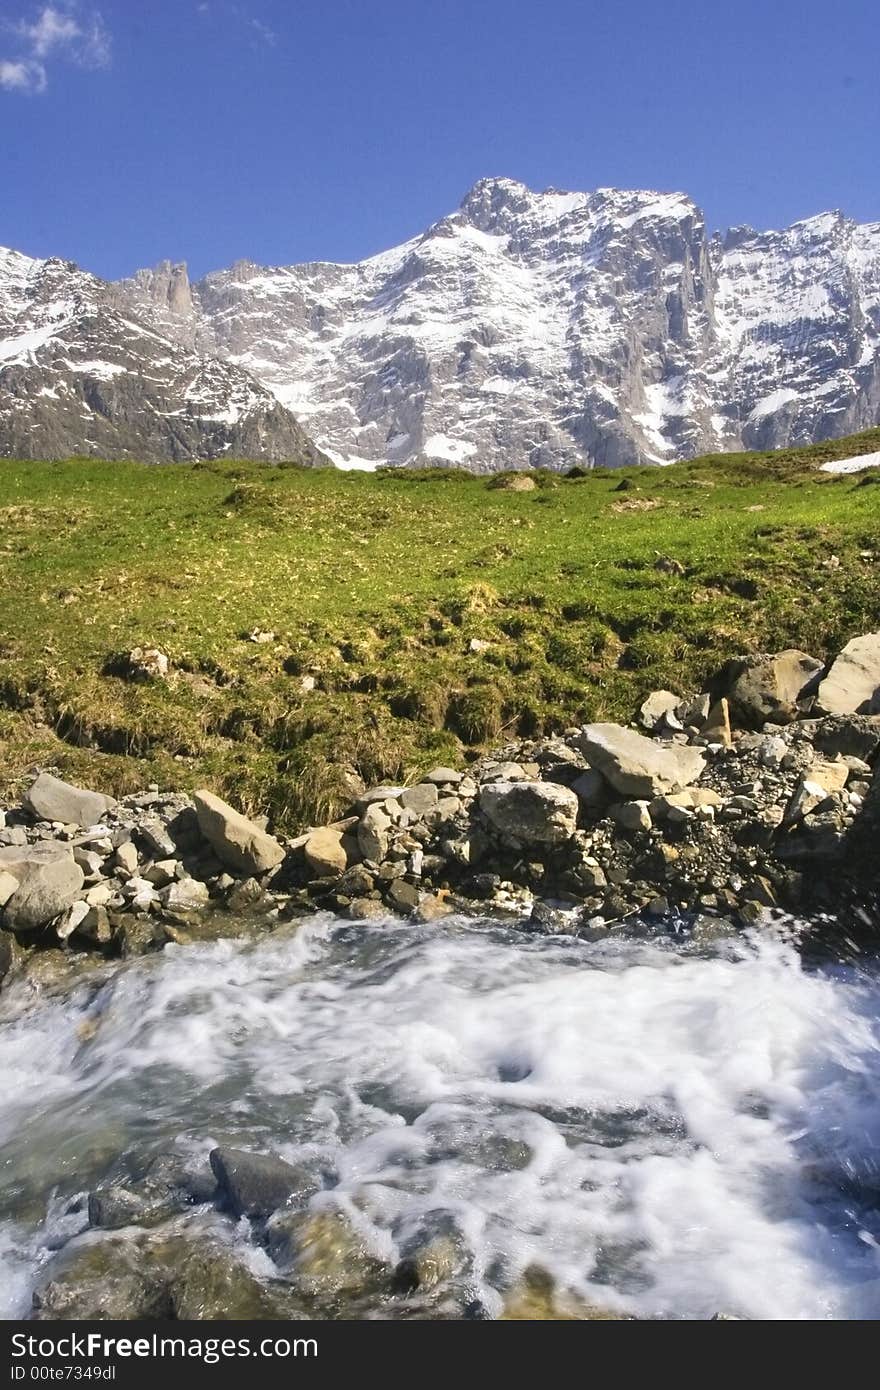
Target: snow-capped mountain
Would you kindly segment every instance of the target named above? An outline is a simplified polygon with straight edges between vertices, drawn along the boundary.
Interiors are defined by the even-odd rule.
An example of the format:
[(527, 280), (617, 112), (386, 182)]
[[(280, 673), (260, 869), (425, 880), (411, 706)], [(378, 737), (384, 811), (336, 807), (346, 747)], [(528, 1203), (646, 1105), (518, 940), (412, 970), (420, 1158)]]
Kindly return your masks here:
[(0, 455), (42, 459), (75, 454), (153, 460), (229, 456), (287, 459), (312, 463), (324, 462), (296, 421), (271, 392), (234, 364), (200, 355), (158, 331), (121, 303), (115, 289), (61, 259), (34, 260), (13, 251), (0, 250)]
[(166, 332), (247, 369), (293, 411), (324, 450), (340, 464), (449, 462), (482, 471), (513, 467), (665, 461), (701, 452), (811, 441), (864, 428), (880, 419), (880, 224), (858, 226), (837, 213), (813, 217), (782, 232), (759, 233), (745, 227), (709, 238), (700, 209), (685, 195), (604, 189), (589, 193), (534, 192), (510, 179), (486, 179), (470, 190), (460, 209), (406, 244), (352, 266), (322, 263), (267, 268), (241, 262), (190, 287), (181, 266), (141, 272), (120, 288), (141, 311), (154, 313)]
[[(125, 452), (180, 457), (210, 451), (290, 456), (286, 433), (294, 417), (339, 465), (452, 463), (474, 470), (663, 462), (702, 452), (806, 442), (856, 431), (880, 421), (880, 224), (857, 225), (835, 212), (810, 218), (778, 233), (741, 228), (709, 237), (701, 211), (685, 195), (603, 189), (590, 193), (535, 192), (509, 179), (485, 179), (470, 190), (460, 209), (401, 246), (353, 265), (319, 263), (267, 268), (242, 261), (191, 286), (184, 267), (165, 263), (109, 288), (57, 262), (22, 262), (49, 285), (6, 327), (12, 271), (0, 269), (0, 349), (24, 371), (34, 352), (29, 335), (43, 332), (70, 295), (51, 283), (67, 274), (88, 285), (89, 314), (68, 320), (54, 359), (104, 364), (93, 390), (123, 392), (135, 385), (106, 344), (137, 330), (135, 353), (184, 382), (167, 404), (155, 394), (126, 429)], [(10, 437), (7, 374), (0, 359), (0, 452), (19, 452), (41, 407), (49, 379), (21, 392), (18, 432)], [(65, 413), (65, 441), (77, 432), (90, 451), (110, 449), (72, 381), (76, 409)], [(236, 441), (201, 439), (225, 421)]]

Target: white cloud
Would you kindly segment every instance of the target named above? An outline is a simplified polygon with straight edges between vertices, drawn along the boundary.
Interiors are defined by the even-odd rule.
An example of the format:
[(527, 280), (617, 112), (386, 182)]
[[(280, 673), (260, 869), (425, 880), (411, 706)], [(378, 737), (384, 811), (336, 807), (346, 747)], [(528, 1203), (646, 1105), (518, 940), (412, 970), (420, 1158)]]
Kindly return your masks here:
[(65, 61), (84, 68), (107, 67), (111, 57), (111, 37), (99, 11), (83, 11), (76, 2), (62, 6), (45, 4), (29, 19), (7, 27), (16, 37), (23, 52), (10, 59), (0, 59), (0, 87), (6, 90), (35, 93), (44, 91), (48, 84), (46, 62), (53, 60)]
[(246, 26), (250, 33), (250, 38), (253, 45), (260, 43), (273, 47), (278, 41), (278, 35), (269, 25), (259, 18), (252, 15), (248, 7), (233, 0), (215, 0), (215, 3), (208, 3), (208, 0), (201, 0), (196, 5), (196, 12), (204, 19), (211, 19), (219, 23), (231, 20), (235, 23)]
[(13, 61), (0, 59), (0, 89), (29, 93), (38, 93), (44, 91), (47, 84), (46, 70), (41, 63), (33, 61)]
[(66, 13), (51, 6), (46, 6), (31, 23), (24, 21), (17, 26), (19, 34), (31, 45), (32, 51), (37, 58), (45, 58), (55, 47), (67, 47), (80, 38), (81, 33), (80, 26), (71, 13)]
[(269, 45), (274, 45), (277, 40), (277, 34), (267, 25), (256, 18), (250, 18), (249, 22), (251, 28), (263, 42)]

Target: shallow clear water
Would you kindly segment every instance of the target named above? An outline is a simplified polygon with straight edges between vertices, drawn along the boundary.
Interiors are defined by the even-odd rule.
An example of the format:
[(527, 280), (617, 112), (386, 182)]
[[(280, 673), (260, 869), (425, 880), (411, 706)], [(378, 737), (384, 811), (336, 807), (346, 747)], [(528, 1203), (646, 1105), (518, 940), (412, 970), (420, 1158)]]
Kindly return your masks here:
[(290, 1158), (320, 1154), (340, 1177), (330, 1197), (357, 1216), (377, 1250), (393, 1257), (430, 1211), (450, 1210), (468, 1237), (485, 1301), (491, 1310), (527, 1266), (537, 1264), (590, 1303), (641, 1315), (704, 1318), (718, 1311), (749, 1318), (867, 1318), (880, 1316), (880, 975), (843, 966), (807, 971), (792, 948), (777, 941), (741, 942), (698, 954), (666, 943), (535, 939), (485, 923), (348, 925), (320, 916), (262, 938), (169, 948), (23, 1011), (14, 986), (0, 1004), (0, 1314), (23, 1315), (51, 1250), (83, 1229), (84, 1216), (67, 1214), (72, 1198), (177, 1140), (205, 1153), (218, 1142), (274, 1151)]

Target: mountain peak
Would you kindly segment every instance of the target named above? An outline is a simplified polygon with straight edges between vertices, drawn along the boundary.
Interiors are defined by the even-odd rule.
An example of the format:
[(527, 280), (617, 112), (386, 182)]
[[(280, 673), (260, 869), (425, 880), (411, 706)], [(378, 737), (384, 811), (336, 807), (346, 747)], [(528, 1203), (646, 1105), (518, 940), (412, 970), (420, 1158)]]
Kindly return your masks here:
[(79, 430), (91, 451), (108, 446), (105, 422), (136, 390), (147, 393), (145, 409), (126, 414), (125, 452), (256, 450), (256, 456), (275, 457), (293, 445), (293, 418), (302, 420), (321, 448), (342, 467), (445, 463), (473, 470), (662, 463), (704, 452), (782, 446), (856, 431), (880, 419), (880, 227), (860, 226), (829, 212), (774, 233), (740, 228), (708, 239), (701, 210), (684, 193), (602, 187), (591, 192), (537, 191), (507, 176), (475, 182), (458, 209), (412, 240), (353, 265), (320, 263), (265, 268), (244, 260), (191, 286), (184, 265), (165, 262), (111, 288), (55, 263), (0, 254), (0, 452), (43, 447), (48, 434)]

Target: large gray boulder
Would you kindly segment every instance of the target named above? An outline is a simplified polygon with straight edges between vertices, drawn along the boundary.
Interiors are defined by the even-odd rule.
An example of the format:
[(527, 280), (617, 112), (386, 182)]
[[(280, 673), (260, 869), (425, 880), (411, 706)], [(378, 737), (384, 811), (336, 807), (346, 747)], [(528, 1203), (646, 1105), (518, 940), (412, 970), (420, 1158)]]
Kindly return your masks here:
[(570, 838), (575, 831), (579, 804), (578, 796), (571, 789), (553, 783), (500, 781), (484, 785), (480, 791), (479, 804), (483, 814), (493, 827), (504, 835), (523, 844), (560, 844)]
[(725, 673), (726, 681), (723, 693), (728, 700), (730, 714), (734, 724), (744, 728), (761, 729), (765, 723), (790, 724), (808, 705), (817, 688), (823, 664), (799, 649), (788, 649), (774, 654), (758, 654), (739, 659), (729, 665)]
[(853, 638), (843, 649), (820, 684), (818, 692), (818, 705), (823, 712), (830, 715), (867, 714), (880, 713), (880, 631)]
[(211, 845), (220, 860), (232, 870), (249, 877), (263, 874), (280, 864), (285, 852), (279, 841), (208, 790), (196, 791), (193, 798), (201, 832)]
[(68, 784), (44, 771), (36, 779), (22, 797), (22, 806), (38, 819), (44, 821), (56, 822), (88, 828), (101, 820), (105, 813), (117, 804), (113, 798)]
[(83, 870), (75, 863), (70, 845), (51, 842), (29, 846), (13, 846), (0, 848), (0, 872), (4, 871), (17, 880), (18, 885), (4, 906), (4, 924), (12, 931), (32, 931), (45, 926), (66, 909), (79, 896), (84, 884)]
[(590, 766), (602, 773), (620, 795), (635, 799), (652, 799), (667, 792), (676, 791), (697, 781), (705, 766), (705, 757), (699, 749), (687, 746), (661, 744), (630, 729), (612, 723), (596, 723), (584, 727), (577, 742)]

